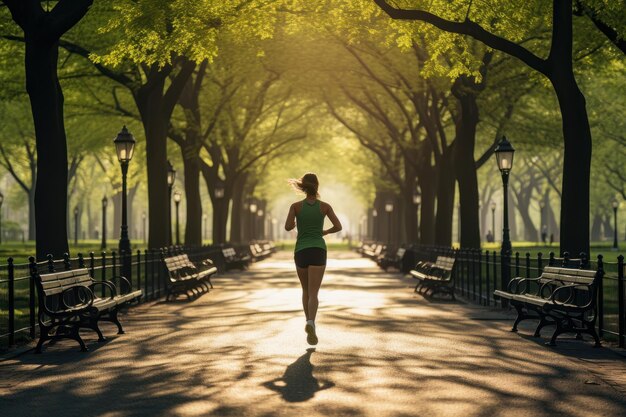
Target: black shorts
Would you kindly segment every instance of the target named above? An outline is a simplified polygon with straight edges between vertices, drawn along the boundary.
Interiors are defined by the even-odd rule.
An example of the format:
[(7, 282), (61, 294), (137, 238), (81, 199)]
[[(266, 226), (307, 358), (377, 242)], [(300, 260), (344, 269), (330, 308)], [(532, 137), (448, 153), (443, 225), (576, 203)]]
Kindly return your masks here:
[(306, 268), (309, 266), (326, 266), (327, 258), (327, 250), (320, 248), (306, 248), (296, 252), (295, 251), (294, 258), (297, 268)]

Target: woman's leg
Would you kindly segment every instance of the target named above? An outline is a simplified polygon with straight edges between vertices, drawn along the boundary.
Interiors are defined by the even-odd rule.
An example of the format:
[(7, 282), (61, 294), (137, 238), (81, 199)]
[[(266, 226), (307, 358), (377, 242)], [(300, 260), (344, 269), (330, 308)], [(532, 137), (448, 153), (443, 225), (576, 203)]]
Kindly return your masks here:
[(315, 320), (319, 304), (318, 295), (321, 286), (326, 266), (308, 266), (308, 312), (307, 319), (311, 320)]
[(309, 296), (309, 287), (308, 268), (302, 268), (296, 267), (297, 271), (298, 277), (300, 281), (302, 289), (302, 301), (303, 309), (305, 314), (306, 320), (309, 320), (308, 304)]

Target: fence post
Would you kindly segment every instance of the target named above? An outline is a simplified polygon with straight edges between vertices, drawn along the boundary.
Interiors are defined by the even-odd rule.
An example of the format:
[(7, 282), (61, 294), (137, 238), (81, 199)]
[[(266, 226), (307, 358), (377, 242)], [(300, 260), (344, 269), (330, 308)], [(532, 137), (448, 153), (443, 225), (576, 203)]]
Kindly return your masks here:
[(93, 251), (92, 250), (89, 254), (90, 262), (89, 260), (89, 265), (90, 273), (91, 277), (95, 280), (95, 256)]
[(137, 257), (137, 289), (140, 290), (141, 290), (141, 251), (139, 250), (138, 249), (136, 253)]
[[(101, 281), (106, 281), (106, 252), (102, 250), (101, 257)], [(104, 298), (105, 296), (105, 290), (104, 285), (101, 285), (101, 297)]]
[(9, 340), (8, 342), (9, 346), (13, 346), (15, 342), (15, 304), (14, 275), (14, 261), (12, 257), (9, 257), (7, 261), (8, 263), (8, 322)]
[[(603, 282), (604, 274), (602, 273), (600, 281), (599, 279), (598, 292), (598, 332), (600, 337), (602, 337), (604, 332), (604, 288)], [(598, 255), (598, 269), (603, 268), (602, 255)]]
[[(497, 288), (497, 252), (495, 249), (493, 252), (493, 286), (494, 292)], [(494, 306), (496, 305), (495, 294), (494, 296)]]
[(148, 249), (144, 250), (144, 274), (145, 272), (144, 287), (145, 291), (144, 292), (144, 300), (149, 300), (148, 284), (150, 276), (149, 275), (149, 254)]
[(520, 256), (519, 252), (515, 252), (515, 276), (516, 278), (521, 276), (520, 271)]
[(543, 272), (543, 263), (542, 254), (543, 253), (539, 252), (537, 254), (537, 277), (541, 276)]
[(486, 305), (490, 307), (490, 299), (491, 295), (490, 286), (490, 278), (489, 257), (489, 251), (486, 251), (485, 256), (485, 261), (486, 281), (485, 279), (486, 287)]
[(117, 258), (117, 254), (116, 251), (112, 251), (111, 254), (111, 263), (112, 267), (111, 280), (114, 284), (114, 285), (118, 285), (117, 284), (115, 280), (116, 276)]
[(478, 264), (478, 286), (479, 300), (479, 304), (483, 304), (484, 306), (484, 299), (482, 289), (482, 250), (478, 249), (476, 253)]
[(29, 313), (30, 335), (31, 339), (34, 339), (36, 335), (35, 334), (36, 329), (35, 326), (35, 291), (34, 276), (37, 271), (37, 266), (36, 261), (34, 257), (29, 258), (30, 263), (29, 290)]
[(618, 315), (619, 339), (618, 343), (620, 348), (624, 348), (625, 344), (626, 321), (625, 308), (625, 299), (626, 295), (624, 291), (624, 256), (619, 254), (618, 259)]

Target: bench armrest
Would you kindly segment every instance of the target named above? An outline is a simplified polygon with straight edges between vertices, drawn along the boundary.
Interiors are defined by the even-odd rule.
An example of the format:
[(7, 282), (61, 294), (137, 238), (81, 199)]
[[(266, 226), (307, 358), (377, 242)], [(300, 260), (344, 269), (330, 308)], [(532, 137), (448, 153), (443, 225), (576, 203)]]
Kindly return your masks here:
[[(513, 294), (526, 294), (525, 288), (521, 290), (522, 284), (526, 287), (526, 284), (537, 283), (542, 278), (529, 278), (517, 277), (512, 279), (509, 283), (507, 291)], [(538, 295), (539, 291), (534, 294)]]
[(123, 295), (132, 292), (132, 285), (129, 280), (125, 277), (120, 275), (121, 276), (116, 276), (117, 279), (119, 279), (120, 285), (120, 294)]
[[(62, 305), (65, 309), (70, 309), (80, 307), (80, 304), (72, 305), (68, 305), (65, 298), (65, 295), (71, 292), (77, 292), (77, 298), (81, 303), (83, 308), (87, 308), (91, 307), (94, 301), (95, 297), (91, 289), (85, 286), (78, 286), (74, 287), (68, 288), (62, 291), (59, 298)], [(85, 294), (88, 297), (84, 297)]]
[[(564, 285), (555, 289), (552, 293), (550, 297), (551, 302), (558, 305), (571, 304), (574, 300), (576, 293), (575, 288), (585, 288), (590, 292), (589, 301), (585, 304), (579, 307), (583, 308), (590, 307), (593, 301), (594, 297), (592, 296), (591, 285), (589, 284), (571, 284), (567, 285)], [(557, 300), (557, 295), (565, 291), (569, 291), (569, 295), (565, 301), (561, 301)]]
[(98, 285), (109, 289), (110, 293), (111, 293), (110, 298), (114, 298), (117, 294), (117, 289), (113, 283), (109, 281), (94, 281), (91, 286), (93, 288), (94, 286), (98, 286)]

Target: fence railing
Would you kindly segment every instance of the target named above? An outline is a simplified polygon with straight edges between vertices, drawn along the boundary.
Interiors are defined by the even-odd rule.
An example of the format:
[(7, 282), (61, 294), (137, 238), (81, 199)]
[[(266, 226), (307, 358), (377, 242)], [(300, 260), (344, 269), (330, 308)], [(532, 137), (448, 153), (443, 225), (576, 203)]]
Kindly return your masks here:
[[(38, 329), (36, 320), (37, 294), (30, 271), (34, 266), (40, 272), (46, 272), (53, 268), (58, 271), (66, 269), (89, 268), (93, 279), (103, 281), (107, 280), (119, 285), (119, 276), (124, 275), (131, 284), (133, 290), (140, 289), (144, 291), (140, 303), (158, 299), (166, 294), (169, 277), (162, 261), (162, 250), (146, 250), (128, 254), (112, 252), (90, 253), (86, 256), (79, 254), (74, 258), (51, 260), (35, 263), (14, 263), (13, 258), (9, 258), (6, 265), (0, 265), (0, 350), (36, 337)], [(206, 246), (194, 248), (173, 247), (165, 251), (185, 251), (192, 261), (200, 261), (208, 258), (212, 259), (220, 271), (224, 271), (224, 260), (221, 246)], [(122, 274), (122, 266), (127, 261), (130, 265), (130, 270), (126, 269), (127, 274)]]
[[(510, 266), (510, 278), (518, 277), (535, 278), (540, 276), (545, 266), (555, 266), (578, 267), (582, 264), (587, 269), (598, 269), (598, 262), (602, 263), (604, 274), (598, 289), (597, 312), (597, 325), (600, 336), (617, 338), (620, 347), (626, 347), (626, 297), (624, 255), (612, 257), (598, 255), (595, 260), (587, 258), (584, 253), (571, 260), (566, 254), (563, 258), (558, 258), (551, 251), (546, 259), (541, 252), (532, 257), (530, 253), (521, 254), (517, 251), (503, 260)], [(456, 249), (436, 247), (413, 247), (412, 251), (416, 260), (435, 261), (438, 255), (448, 255), (455, 256), (457, 260), (455, 268), (455, 291), (469, 300), (485, 306), (496, 306), (500, 302), (494, 295), (494, 290), (506, 288), (508, 283), (502, 281), (502, 266), (503, 256), (496, 251), (488, 251), (465, 249)]]

